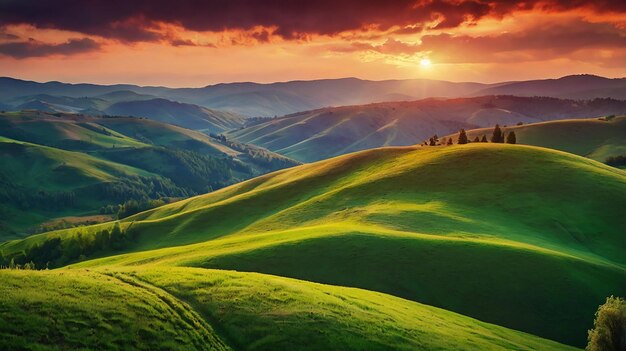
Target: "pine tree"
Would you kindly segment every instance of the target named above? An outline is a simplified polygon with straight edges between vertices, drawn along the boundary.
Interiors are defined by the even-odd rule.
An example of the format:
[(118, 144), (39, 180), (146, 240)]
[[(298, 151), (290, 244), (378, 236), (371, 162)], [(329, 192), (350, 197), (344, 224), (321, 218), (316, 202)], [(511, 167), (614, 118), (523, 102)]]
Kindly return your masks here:
[(453, 145), (453, 143), (452, 138), (449, 138), (447, 142), (447, 145)]
[(512, 144), (516, 144), (516, 136), (514, 132), (515, 131), (511, 131), (507, 136), (506, 141), (506, 143)]
[(503, 143), (504, 141), (504, 137), (500, 128), (498, 124), (496, 124), (491, 138), (491, 142), (496, 143)]
[(474, 141), (471, 141), (475, 143), (480, 142), (480, 140), (478, 136), (476, 136), (473, 140)]
[(438, 136), (436, 134), (432, 137), (431, 137), (429, 141), (430, 141), (429, 145), (432, 146), (438, 145), (437, 144), (439, 140)]
[(480, 141), (481, 142), (488, 142), (486, 136), (487, 135), (483, 135)]
[(462, 129), (459, 131), (458, 144), (466, 144), (468, 143), (468, 139), (466, 133), (464, 129)]

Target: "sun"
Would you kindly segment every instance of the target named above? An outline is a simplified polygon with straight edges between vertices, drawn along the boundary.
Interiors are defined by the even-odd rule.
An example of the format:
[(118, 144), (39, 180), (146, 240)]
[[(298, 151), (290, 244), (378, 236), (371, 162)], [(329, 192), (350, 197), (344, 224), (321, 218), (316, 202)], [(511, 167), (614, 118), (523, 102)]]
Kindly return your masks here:
[(426, 58), (422, 58), (420, 61), (420, 66), (424, 68), (426, 68), (430, 67), (432, 63), (430, 59)]

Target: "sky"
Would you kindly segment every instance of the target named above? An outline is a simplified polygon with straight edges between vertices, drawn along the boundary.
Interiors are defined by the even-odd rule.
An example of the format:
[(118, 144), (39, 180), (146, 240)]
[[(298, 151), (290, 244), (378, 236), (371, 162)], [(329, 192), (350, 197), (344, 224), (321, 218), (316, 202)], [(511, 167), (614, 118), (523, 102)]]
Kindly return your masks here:
[(626, 76), (626, 0), (539, 0), (517, 1), (495, 0), (323, 0), (319, 1), (279, 0), (206, 0), (202, 1), (114, 0), (0, 0), (0, 75), (36, 81), (90, 82), (102, 84), (125, 83), (179, 87), (196, 87), (223, 82), (244, 81), (266, 82), (351, 77), (375, 80), (420, 78), (459, 81), (491, 82), (558, 77), (571, 74), (594, 74), (613, 78)]

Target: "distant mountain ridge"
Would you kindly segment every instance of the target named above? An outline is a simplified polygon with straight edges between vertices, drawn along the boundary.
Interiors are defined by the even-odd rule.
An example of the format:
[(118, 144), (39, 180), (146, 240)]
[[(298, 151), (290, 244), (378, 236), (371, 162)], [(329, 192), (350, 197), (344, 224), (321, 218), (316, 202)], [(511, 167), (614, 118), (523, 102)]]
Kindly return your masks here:
[(0, 102), (6, 103), (15, 98), (32, 95), (43, 94), (72, 97), (97, 97), (106, 99), (107, 95), (124, 95), (137, 94), (142, 101), (151, 97), (198, 105), (211, 109), (217, 109), (249, 116), (277, 116), (324, 107), (363, 104), (399, 100), (414, 100), (432, 97), (443, 97), (447, 98), (492, 95), (542, 96), (563, 98), (584, 99), (603, 97), (626, 99), (626, 78), (607, 78), (590, 75), (576, 75), (555, 79), (533, 80), (517, 82), (505, 82), (489, 84), (466, 82), (455, 82), (421, 79), (370, 81), (354, 78), (347, 78), (281, 82), (265, 84), (248, 82), (223, 83), (197, 88), (176, 88), (141, 86), (127, 84), (109, 85), (83, 84), (72, 84), (57, 82), (40, 83), (4, 77), (0, 79)]
[(470, 129), (499, 125), (510, 125), (568, 118), (583, 118), (626, 114), (626, 100), (600, 99), (582, 101), (542, 97), (484, 96), (481, 97), (446, 99), (428, 99), (405, 102), (391, 102), (320, 109), (288, 115), (227, 133), (227, 137), (243, 142), (260, 146), (303, 162), (310, 162), (351, 152), (384, 146), (403, 146), (417, 144), (436, 134), (441, 136), (455, 132), (461, 128)]
[(47, 94), (39, 94), (20, 97), (8, 100), (8, 104), (1, 110), (35, 110), (52, 113), (79, 113), (96, 116), (107, 115), (141, 117), (175, 125), (185, 128), (202, 131), (208, 133), (219, 133), (243, 126), (246, 122), (244, 117), (235, 113), (209, 109), (201, 106), (173, 101), (149, 95), (140, 94), (125, 90), (120, 90), (92, 97), (81, 97), (59, 96)]

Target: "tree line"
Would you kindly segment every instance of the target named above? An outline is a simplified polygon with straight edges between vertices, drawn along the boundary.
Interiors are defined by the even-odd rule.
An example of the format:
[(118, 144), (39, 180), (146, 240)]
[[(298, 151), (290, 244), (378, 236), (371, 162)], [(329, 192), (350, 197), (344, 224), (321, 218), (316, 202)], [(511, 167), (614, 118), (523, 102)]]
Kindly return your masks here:
[(119, 251), (136, 240), (137, 231), (132, 230), (132, 223), (123, 230), (117, 221), (110, 229), (106, 228), (92, 233), (84, 233), (79, 231), (71, 236), (63, 239), (59, 237), (49, 237), (43, 242), (34, 244), (26, 249), (10, 255), (4, 256), (3, 252), (0, 252), (0, 267), (4, 267), (12, 269), (43, 269), (60, 267), (76, 261), (81, 261), (100, 252), (113, 251)]
[[(488, 140), (493, 143), (500, 143), (517, 144), (516, 136), (514, 130), (507, 133), (503, 131), (498, 124), (496, 124), (492, 133), (491, 138)], [(485, 143), (488, 142), (487, 137), (484, 133), (481, 137), (477, 136), (471, 141), (469, 139), (465, 130), (460, 128), (459, 133), (457, 140), (457, 144), (467, 144), (471, 142), (476, 143), (481, 142)], [(449, 145), (454, 145), (452, 137), (451, 137), (446, 140), (446, 138), (439, 139), (439, 138), (436, 134), (426, 140), (421, 144), (424, 146)]]

